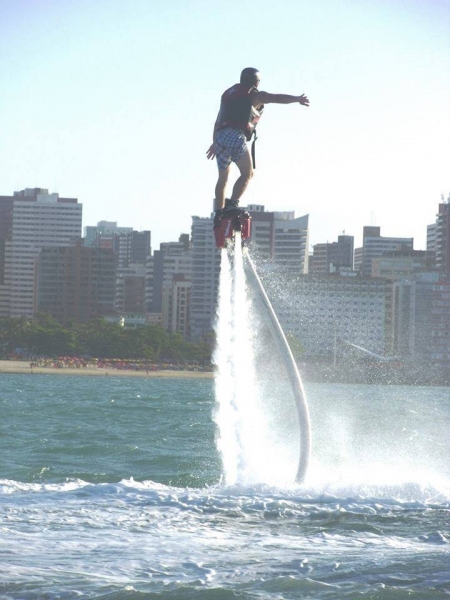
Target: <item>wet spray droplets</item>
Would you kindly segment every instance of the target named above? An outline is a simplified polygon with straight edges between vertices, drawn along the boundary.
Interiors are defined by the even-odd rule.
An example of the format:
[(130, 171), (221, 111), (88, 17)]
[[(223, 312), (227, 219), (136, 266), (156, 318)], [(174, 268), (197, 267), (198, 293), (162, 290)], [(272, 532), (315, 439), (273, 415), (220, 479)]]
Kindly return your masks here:
[(230, 485), (239, 484), (249, 484), (264, 481), (264, 453), (264, 442), (266, 427), (264, 418), (258, 407), (258, 388), (255, 367), (255, 352), (251, 325), (252, 313), (251, 301), (247, 293), (240, 235), (237, 231), (233, 252), (222, 248), (220, 283), (216, 326), (217, 343), (214, 358), (216, 369), (215, 389), (217, 404), (215, 420), (219, 430), (218, 447), (222, 460), (225, 483)]

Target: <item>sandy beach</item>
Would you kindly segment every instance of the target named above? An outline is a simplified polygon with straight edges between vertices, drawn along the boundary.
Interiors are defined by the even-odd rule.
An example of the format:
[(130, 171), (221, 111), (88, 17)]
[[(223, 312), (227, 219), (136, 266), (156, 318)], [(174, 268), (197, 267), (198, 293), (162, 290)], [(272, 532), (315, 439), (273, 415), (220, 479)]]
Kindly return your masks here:
[(0, 374), (19, 374), (36, 375), (43, 374), (77, 376), (109, 376), (122, 377), (126, 376), (156, 378), (213, 378), (213, 372), (201, 371), (167, 370), (157, 370), (153, 371), (121, 369), (94, 367), (81, 367), (77, 368), (65, 367), (60, 368), (48, 367), (30, 366), (30, 362), (24, 361), (5, 361), (0, 360)]

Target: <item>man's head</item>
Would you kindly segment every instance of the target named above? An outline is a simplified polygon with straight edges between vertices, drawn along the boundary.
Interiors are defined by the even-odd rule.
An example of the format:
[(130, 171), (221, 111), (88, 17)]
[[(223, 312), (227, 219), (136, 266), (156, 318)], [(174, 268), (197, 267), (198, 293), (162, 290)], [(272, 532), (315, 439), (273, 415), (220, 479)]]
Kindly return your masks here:
[(258, 69), (249, 67), (244, 69), (241, 73), (240, 79), (240, 83), (249, 87), (258, 87), (260, 80), (260, 74)]

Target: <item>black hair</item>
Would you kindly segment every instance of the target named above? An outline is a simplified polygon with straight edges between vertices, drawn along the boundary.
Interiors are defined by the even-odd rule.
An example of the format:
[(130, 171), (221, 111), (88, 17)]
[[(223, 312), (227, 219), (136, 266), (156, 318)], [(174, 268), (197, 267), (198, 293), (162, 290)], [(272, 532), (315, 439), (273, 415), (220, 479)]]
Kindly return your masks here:
[(259, 82), (260, 78), (259, 70), (255, 68), (247, 67), (241, 73), (240, 79), (240, 83), (245, 85), (252, 86), (257, 86)]

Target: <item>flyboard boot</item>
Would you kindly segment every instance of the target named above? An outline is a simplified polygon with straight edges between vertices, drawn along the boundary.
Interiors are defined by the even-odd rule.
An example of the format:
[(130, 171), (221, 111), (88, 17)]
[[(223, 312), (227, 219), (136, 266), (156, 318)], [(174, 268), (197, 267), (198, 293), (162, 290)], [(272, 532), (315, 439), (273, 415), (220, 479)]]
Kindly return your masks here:
[(213, 229), (215, 237), (216, 246), (220, 248), (226, 246), (226, 239), (234, 240), (234, 235), (236, 231), (240, 231), (242, 243), (250, 237), (251, 227), (251, 219), (250, 214), (243, 208), (239, 208), (238, 201), (226, 199), (224, 208), (216, 210), (214, 218)]

